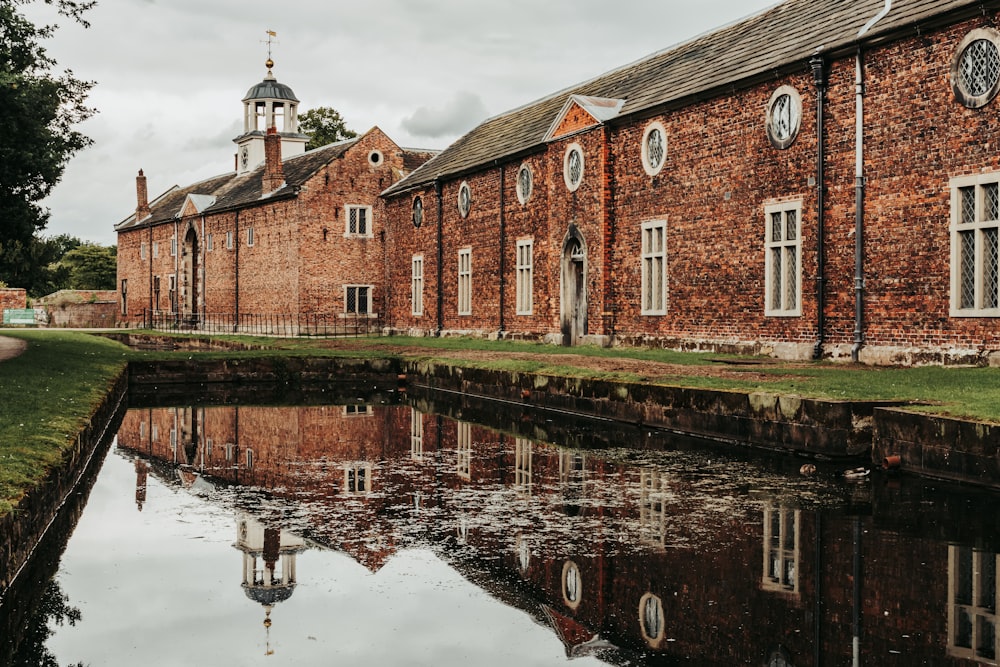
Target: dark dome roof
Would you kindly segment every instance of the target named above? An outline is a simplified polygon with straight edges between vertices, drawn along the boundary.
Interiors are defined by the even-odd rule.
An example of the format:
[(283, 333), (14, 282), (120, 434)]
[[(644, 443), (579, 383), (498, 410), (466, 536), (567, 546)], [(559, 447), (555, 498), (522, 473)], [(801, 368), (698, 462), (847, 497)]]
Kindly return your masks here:
[(271, 99), (286, 100), (294, 102), (300, 102), (290, 87), (284, 84), (278, 82), (270, 75), (261, 82), (251, 87), (242, 101), (246, 101), (258, 99)]
[(243, 586), (246, 596), (250, 599), (264, 605), (272, 605), (289, 599), (294, 591), (295, 585), (282, 585), (271, 587), (255, 586), (251, 586), (244, 584)]

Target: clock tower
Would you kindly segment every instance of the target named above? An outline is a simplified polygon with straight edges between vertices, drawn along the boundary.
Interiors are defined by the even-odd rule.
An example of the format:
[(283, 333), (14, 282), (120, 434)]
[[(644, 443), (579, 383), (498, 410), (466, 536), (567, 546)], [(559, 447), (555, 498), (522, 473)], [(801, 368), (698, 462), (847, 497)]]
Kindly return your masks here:
[(281, 139), (281, 159), (303, 153), (309, 137), (298, 132), (298, 100), (289, 86), (279, 83), (271, 72), (275, 62), (269, 58), (266, 62), (267, 73), (263, 81), (251, 87), (243, 99), (244, 109), (244, 132), (233, 140), (237, 145), (236, 172), (242, 174), (252, 171), (265, 160), (264, 139), (268, 128), (275, 127)]

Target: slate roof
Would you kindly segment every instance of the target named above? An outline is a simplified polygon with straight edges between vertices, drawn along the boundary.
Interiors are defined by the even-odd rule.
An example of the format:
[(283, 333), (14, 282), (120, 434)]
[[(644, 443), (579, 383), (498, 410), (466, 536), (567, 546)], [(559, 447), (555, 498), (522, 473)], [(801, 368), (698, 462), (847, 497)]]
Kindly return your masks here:
[(859, 32), (885, 8), (886, 0), (786, 0), (759, 13), (528, 104), (484, 121), (419, 169), (385, 191), (388, 196), (450, 176), (455, 176), (500, 159), (542, 147), (545, 136), (570, 95), (626, 100), (618, 118), (705, 97), (741, 84), (745, 85), (796, 67), (805, 67), (807, 60), (818, 52), (841, 54), (861, 43), (877, 43), (902, 30), (914, 30), (916, 25), (941, 19), (961, 10), (980, 11), (981, 5), (1000, 6), (995, 0), (895, 0), (890, 11), (859, 39)]

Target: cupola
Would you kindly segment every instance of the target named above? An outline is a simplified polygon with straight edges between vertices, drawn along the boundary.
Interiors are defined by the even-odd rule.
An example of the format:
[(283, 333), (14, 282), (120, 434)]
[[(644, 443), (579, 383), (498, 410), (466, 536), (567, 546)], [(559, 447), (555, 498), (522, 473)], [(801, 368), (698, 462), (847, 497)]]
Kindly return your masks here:
[(250, 88), (244, 97), (243, 134), (233, 140), (237, 144), (236, 173), (245, 173), (258, 167), (265, 159), (265, 136), (269, 128), (275, 128), (281, 139), (281, 159), (304, 153), (308, 137), (298, 132), (298, 99), (290, 87), (277, 81), (273, 73), (274, 61), (269, 58), (266, 62), (267, 72), (263, 80)]

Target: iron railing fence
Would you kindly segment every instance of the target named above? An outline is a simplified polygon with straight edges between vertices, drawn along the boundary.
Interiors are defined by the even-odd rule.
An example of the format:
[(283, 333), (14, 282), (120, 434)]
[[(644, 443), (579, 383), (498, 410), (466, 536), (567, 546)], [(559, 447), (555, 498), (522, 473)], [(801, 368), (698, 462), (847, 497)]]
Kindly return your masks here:
[(354, 337), (383, 335), (383, 320), (379, 315), (359, 313), (317, 314), (299, 313), (242, 313), (238, 315), (231, 313), (182, 313), (163, 311), (152, 311), (145, 309), (141, 318), (133, 320), (133, 325), (155, 330), (200, 333), (259, 335), (268, 336), (290, 336)]

